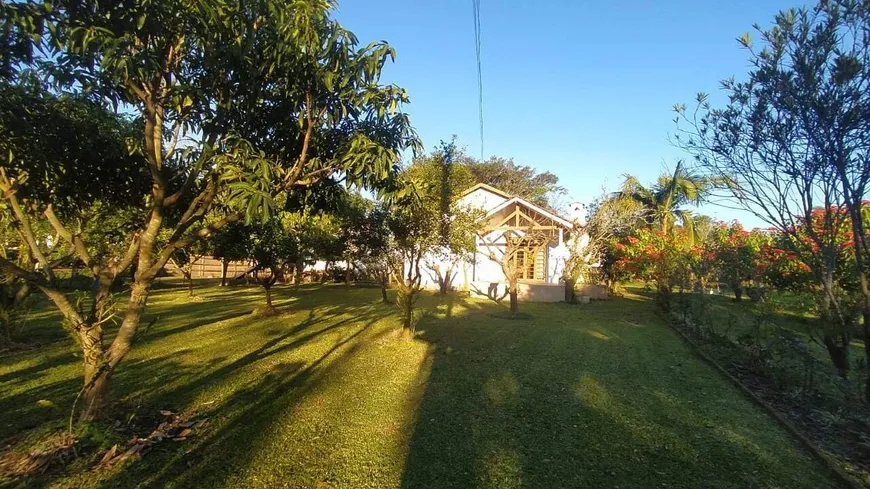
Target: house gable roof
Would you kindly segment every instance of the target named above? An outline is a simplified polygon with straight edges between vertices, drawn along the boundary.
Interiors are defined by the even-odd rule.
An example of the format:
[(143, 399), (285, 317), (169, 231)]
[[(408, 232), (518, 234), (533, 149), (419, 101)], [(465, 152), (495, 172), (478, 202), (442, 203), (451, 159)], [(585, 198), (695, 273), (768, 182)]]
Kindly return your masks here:
[(459, 195), (458, 201), (470, 195), (479, 190), (493, 194), (506, 200), (486, 210), (486, 217), (490, 217), (507, 207), (513, 204), (519, 204), (547, 218), (552, 220), (557, 224), (568, 229), (572, 229), (574, 225), (571, 221), (560, 216), (553, 210), (539, 206), (521, 197), (512, 195), (500, 189), (485, 183), (478, 183), (467, 189)]
[(545, 209), (530, 202), (520, 197), (513, 197), (492, 209), (487, 212), (486, 216), (489, 217), (497, 213), (507, 207), (513, 204), (518, 204), (526, 207), (551, 220), (567, 229), (573, 229), (573, 223), (549, 210)]
[(478, 183), (462, 192), (459, 197), (460, 198), (464, 197), (472, 193), (477, 190), (481, 189), (489, 192), (509, 200), (513, 196), (497, 188), (487, 184), (483, 183)]

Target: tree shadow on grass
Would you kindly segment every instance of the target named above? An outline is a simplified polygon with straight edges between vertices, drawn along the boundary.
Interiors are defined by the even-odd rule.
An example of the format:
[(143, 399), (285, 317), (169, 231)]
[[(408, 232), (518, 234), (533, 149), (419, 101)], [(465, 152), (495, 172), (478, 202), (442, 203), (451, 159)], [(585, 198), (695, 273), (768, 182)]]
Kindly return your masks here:
[[(194, 312), (186, 304), (181, 314), (173, 310), (173, 305), (156, 307), (158, 314), (165, 313), (177, 327), (166, 327), (166, 323), (155, 325), (155, 329), (138, 340), (133, 352), (115, 373), (110, 386), (112, 399), (126, 405), (143, 402), (149, 405), (184, 406), (200, 387), (221, 381), (223, 377), (271, 355), (297, 347), (323, 334), (341, 328), (348, 320), (315, 329), (315, 322), (329, 321), (341, 311), (336, 306), (322, 306), (312, 310), (305, 320), (289, 328), (271, 329), (267, 343), (259, 350), (248, 353), (229, 365), (220, 366), (226, 357), (218, 355), (192, 365), (179, 362), (186, 349), (171, 349), (174, 336), (183, 344), (185, 334), (191, 332), (197, 336), (189, 348), (197, 347), (207, 338), (227, 346), (238, 343), (242, 349), (248, 346), (239, 339), (244, 339), (245, 327), (260, 334), (269, 333), (242, 323), (208, 328), (209, 325), (235, 318), (258, 322), (244, 306), (250, 302), (229, 299), (211, 304), (197, 303)], [(3, 415), (0, 424), (0, 439), (31, 429), (45, 422), (66, 418), (81, 384), (79, 365), (81, 361), (72, 344), (59, 344), (48, 347), (36, 362), (29, 358), (35, 352), (22, 352), (1, 358), (13, 365), (21, 360), (32, 364), (20, 369), (12, 369), (0, 377), (0, 385), (15, 390), (0, 394), (0, 411)], [(40, 406), (36, 401), (49, 400), (55, 407)], [(165, 388), (182, 379), (181, 386), (176, 390)], [(282, 307), (286, 309), (291, 302), (282, 297)], [(241, 308), (247, 311), (243, 314), (236, 313)], [(195, 379), (185, 384), (185, 379)]]
[[(0, 438), (34, 428), (45, 422), (68, 418), (74, 400), (82, 384), (79, 370), (75, 370), (75, 375), (61, 375), (59, 380), (43, 382), (15, 394), (5, 394), (0, 397), (0, 410), (5, 418), (15, 423), (0, 425)], [(164, 379), (171, 376), (186, 375), (190, 369), (177, 361), (170, 355), (129, 363), (122, 371), (123, 375), (116, 379), (112, 386), (113, 392), (135, 389), (139, 397), (160, 387)], [(71, 354), (55, 356), (56, 362), (40, 363), (41, 369), (20, 371), (16, 372), (19, 382), (30, 382), (52, 374), (46, 373), (46, 369), (67, 368), (78, 365), (79, 361)], [(134, 383), (126, 385), (125, 379), (136, 378)], [(49, 401), (51, 405), (40, 405), (39, 401)], [(109, 411), (110, 416), (115, 410), (115, 406), (110, 406)]]
[[(249, 466), (265, 438), (270, 436), (275, 422), (318, 388), (361, 348), (379, 340), (393, 331), (387, 328), (371, 334), (370, 328), (386, 315), (381, 310), (341, 320), (320, 329), (311, 329), (321, 319), (313, 314), (284, 334), (266, 342), (262, 346), (225, 366), (212, 371), (197, 381), (185, 385), (184, 391), (168, 393), (160, 397), (182, 404), (190, 401), (190, 395), (214, 382), (226, 382), (233, 373), (281, 353), (314, 341), (321, 335), (333, 332), (341, 332), (339, 338), (315, 360), (308, 362), (277, 362), (256, 381), (238, 389), (220, 403), (197, 414), (210, 421), (202, 435), (189, 442), (192, 446), (181, 448), (170, 446), (162, 453), (149, 454), (145, 461), (126, 466), (103, 484), (107, 487), (163, 487), (169, 485), (177, 487), (205, 487), (228, 486), (227, 478), (238, 477), (239, 471)], [(359, 326), (348, 326), (349, 321), (358, 322)]]
[(831, 487), (822, 468), (797, 448), (792, 440), (721, 378), (694, 358), (648, 308), (627, 305), (627, 301), (610, 301), (579, 307), (561, 304), (522, 304), (535, 321), (511, 321), (496, 319), (485, 309), (463, 318), (426, 319), (420, 338), (432, 345), (432, 365), (418, 412), (401, 484), (402, 488), (619, 487)]

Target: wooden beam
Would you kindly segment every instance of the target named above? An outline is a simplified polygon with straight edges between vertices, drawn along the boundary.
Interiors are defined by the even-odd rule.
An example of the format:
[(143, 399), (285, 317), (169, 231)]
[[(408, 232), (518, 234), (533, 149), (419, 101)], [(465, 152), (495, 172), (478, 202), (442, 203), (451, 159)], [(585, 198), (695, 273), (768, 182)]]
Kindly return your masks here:
[(515, 220), (518, 213), (518, 209), (515, 209), (513, 213), (512, 213), (501, 221), (501, 223), (497, 226), (504, 226), (507, 224), (513, 219)]
[(545, 225), (523, 226), (503, 226), (487, 226), (482, 229), (485, 231), (495, 231), (499, 230), (510, 231), (527, 231), (550, 230), (554, 231), (563, 229), (559, 226)]

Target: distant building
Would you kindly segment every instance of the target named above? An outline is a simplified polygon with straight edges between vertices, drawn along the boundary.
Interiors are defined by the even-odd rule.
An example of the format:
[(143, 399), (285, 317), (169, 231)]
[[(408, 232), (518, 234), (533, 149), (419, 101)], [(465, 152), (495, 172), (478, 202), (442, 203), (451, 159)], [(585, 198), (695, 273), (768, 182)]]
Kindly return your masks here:
[[(564, 287), (560, 282), (566, 261), (570, 255), (570, 240), (579, 238), (574, 236), (575, 220), (585, 219), (585, 208), (580, 204), (572, 204), (573, 220), (559, 215), (555, 211), (543, 208), (520, 197), (511, 195), (494, 187), (484, 184), (477, 184), (464, 192), (457, 201), (458, 205), (482, 210), (486, 215), (475, 239), (476, 250), (470, 262), (460, 262), (452, 285), (454, 289), (467, 291), (474, 295), (502, 297), (506, 287), (506, 278), (499, 263), (490, 259), (491, 254), (499, 258), (504, 254), (504, 232), (511, 232), (523, 235), (530, 234), (546, 236), (544, 245), (531, 246), (517, 253), (516, 258), (520, 267), (519, 298), (526, 300), (552, 302), (564, 300)], [(437, 274), (424, 264), (423, 285), (428, 288), (438, 288)], [(447, 263), (438, 263), (443, 269)]]

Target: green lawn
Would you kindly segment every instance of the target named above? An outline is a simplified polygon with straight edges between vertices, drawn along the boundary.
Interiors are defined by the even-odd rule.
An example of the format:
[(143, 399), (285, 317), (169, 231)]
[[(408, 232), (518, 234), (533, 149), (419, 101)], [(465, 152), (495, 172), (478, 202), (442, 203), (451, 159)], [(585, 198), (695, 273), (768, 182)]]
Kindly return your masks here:
[[(654, 487), (756, 487), (815, 488), (834, 487), (823, 468), (801, 450), (789, 436), (715, 372), (699, 361), (654, 313), (653, 305), (639, 296), (579, 306), (559, 304), (521, 304), (530, 319), (506, 320), (501, 308), (487, 302), (426, 295), (419, 304), (432, 312), (421, 320), (416, 340), (397, 338), (397, 310), (378, 302), (379, 292), (373, 289), (313, 286), (296, 292), (287, 287), (276, 290), (285, 315), (257, 320), (247, 314), (262, 301), (258, 289), (201, 289), (202, 300), (188, 303), (182, 289), (156, 290), (149, 309), (160, 318), (113, 377), (114, 398), (146, 415), (159, 408), (195, 412), (209, 419), (201, 433), (185, 442), (167, 442), (140, 461), (100, 472), (82, 472), (82, 462), (52, 476), (58, 486), (149, 487), (369, 487), (373, 488)], [(79, 363), (70, 340), (63, 339), (34, 350), (0, 357), (0, 439), (65, 416), (36, 403), (50, 399), (66, 412), (78, 386)], [(45, 313), (33, 328), (46, 328), (57, 319)], [(49, 479), (31, 479), (29, 485), (46, 485)]]

